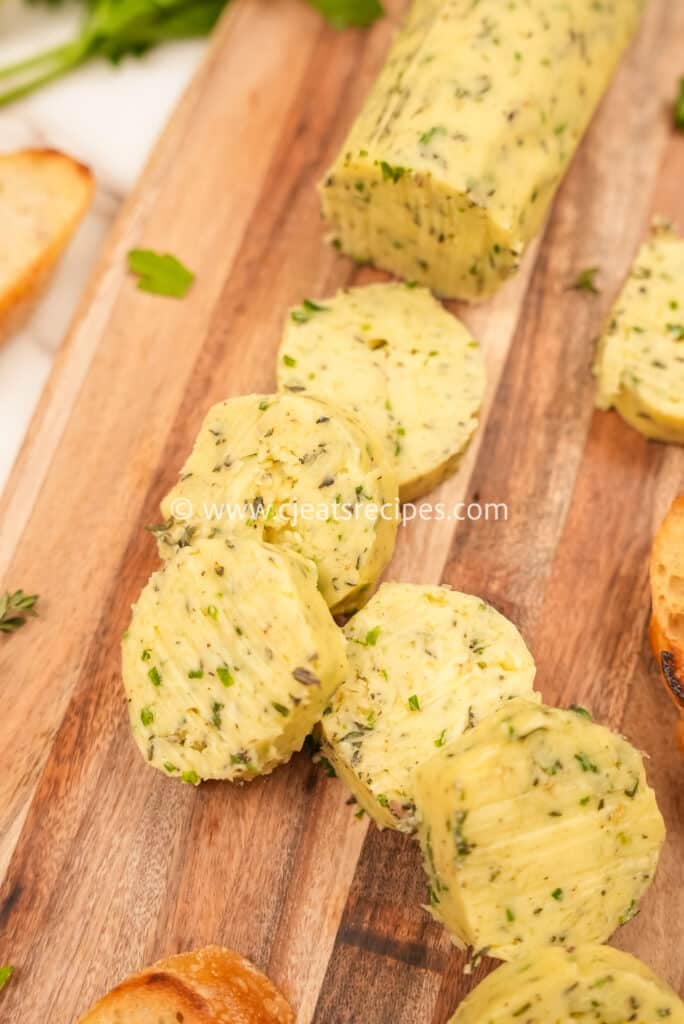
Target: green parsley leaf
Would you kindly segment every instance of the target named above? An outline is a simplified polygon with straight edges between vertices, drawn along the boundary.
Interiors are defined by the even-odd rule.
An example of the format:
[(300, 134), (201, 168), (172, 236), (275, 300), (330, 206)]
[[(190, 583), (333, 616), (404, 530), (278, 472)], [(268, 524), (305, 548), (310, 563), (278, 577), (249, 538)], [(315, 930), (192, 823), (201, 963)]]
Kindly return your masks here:
[(161, 686), (161, 676), (157, 667), (153, 666), (148, 672), (148, 676), (150, 680), (154, 686)]
[(381, 632), (381, 626), (377, 626), (367, 632), (364, 642), (365, 646), (375, 646), (379, 637)]
[(182, 782), (191, 785), (198, 785), (200, 781), (199, 776), (196, 771), (192, 770), (183, 771), (181, 776)]
[(410, 709), (414, 711), (420, 711), (420, 704), (418, 696), (414, 694), (409, 697), (408, 702)]
[(40, 596), (25, 594), (21, 589), (14, 592), (7, 591), (0, 595), (0, 633), (10, 634), (14, 632), (26, 623), (28, 616), (37, 616), (36, 605)]
[(195, 278), (193, 273), (171, 254), (162, 254), (149, 250), (135, 249), (128, 252), (128, 266), (131, 273), (139, 276), (138, 289), (153, 294), (170, 297), (181, 298), (186, 296)]
[(281, 715), (285, 717), (289, 716), (289, 709), (284, 705), (280, 703), (276, 702), (272, 702), (272, 707)]
[(0, 966), (0, 991), (4, 988), (9, 981), (14, 971), (14, 967), (10, 965)]
[(145, 707), (141, 710), (140, 717), (142, 724), (146, 727), (153, 723), (154, 719), (154, 715), (150, 708)]

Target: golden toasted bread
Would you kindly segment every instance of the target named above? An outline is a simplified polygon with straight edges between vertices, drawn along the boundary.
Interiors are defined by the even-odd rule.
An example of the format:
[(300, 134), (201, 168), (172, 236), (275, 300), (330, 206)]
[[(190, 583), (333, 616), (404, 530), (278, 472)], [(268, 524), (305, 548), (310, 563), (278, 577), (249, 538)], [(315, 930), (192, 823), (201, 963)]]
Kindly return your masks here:
[(651, 645), (668, 692), (680, 712), (679, 739), (684, 750), (684, 495), (680, 495), (674, 502), (655, 537), (651, 557), (650, 573), (652, 597), (652, 615), (649, 633)]
[(294, 1024), (294, 1014), (285, 999), (270, 981), (247, 960), (230, 950), (213, 946), (162, 960), (126, 980), (97, 1003), (79, 1024), (177, 1024), (181, 1021), (185, 1024)]
[(51, 150), (27, 150), (0, 155), (0, 343), (19, 329), (28, 316), (56, 264), (91, 202), (94, 189), (93, 176), (87, 168), (64, 154)]

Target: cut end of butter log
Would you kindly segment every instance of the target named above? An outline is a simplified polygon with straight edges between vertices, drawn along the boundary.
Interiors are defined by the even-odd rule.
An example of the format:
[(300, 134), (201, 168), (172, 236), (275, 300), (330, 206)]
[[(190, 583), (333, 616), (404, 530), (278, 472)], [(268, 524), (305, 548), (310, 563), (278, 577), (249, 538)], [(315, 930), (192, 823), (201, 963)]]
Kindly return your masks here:
[(603, 945), (582, 945), (572, 950), (549, 948), (529, 953), (497, 969), (478, 985), (461, 1005), (448, 1024), (557, 1024), (577, 1020), (595, 1021), (604, 1024), (663, 1024), (684, 1024), (684, 1005), (677, 995), (643, 963), (627, 953)]
[(417, 770), (415, 780), (420, 840), (429, 879), (430, 912), (447, 927), (455, 944), (507, 960), (528, 949), (552, 945), (571, 947), (583, 942), (601, 942), (637, 913), (639, 899), (652, 881), (665, 834), (664, 823), (646, 779), (642, 757), (626, 740), (593, 722), (584, 710), (559, 710), (516, 699), (496, 711)]
[(179, 550), (147, 584), (133, 610), (132, 621), (122, 643), (123, 678), (133, 735), (144, 757), (154, 767), (175, 778), (194, 784), (206, 779), (247, 780), (288, 760), (301, 746), (347, 672), (344, 640), (316, 586), (315, 566), (296, 555), (252, 539), (236, 538), (205, 540)]
[(360, 261), (369, 261), (410, 281), (417, 280), (446, 298), (479, 299), (491, 294), (518, 266), (527, 243), (538, 232), (552, 198), (645, 7), (645, 0), (598, 3), (592, 0), (550, 5), (547, 0), (505, 3), (500, 0), (416, 0), (374, 86), (339, 155), (320, 185), (323, 213), (341, 250)]
[(388, 457), (397, 467), (400, 499), (408, 502), (430, 491), (454, 471), (476, 428), (485, 388), (485, 371), (481, 349), (463, 324), (442, 307), (428, 290), (393, 282), (343, 290), (335, 296), (290, 311), (278, 359), (278, 381), (281, 392), (304, 393), (339, 403), (370, 423), (376, 433), (385, 439)]
[(677, 237), (669, 227), (659, 227), (644, 245), (610, 317), (608, 326), (599, 346), (595, 369), (598, 384), (597, 405), (604, 410), (614, 407), (629, 424), (647, 437), (666, 442), (684, 444), (684, 239)]
[(442, 748), (477, 723), (503, 701), (522, 695), (533, 701), (534, 661), (515, 626), (479, 598), (439, 587), (386, 582), (345, 628), (349, 666), (348, 678), (335, 695), (322, 720), (323, 753), (377, 825), (412, 833), (416, 826), (414, 775), (417, 768)]
[(164, 558), (177, 547), (202, 537), (241, 535), (256, 537), (312, 560), (318, 569), (318, 584), (327, 603), (335, 612), (350, 611), (362, 605), (392, 555), (398, 522), (397, 472), (387, 458), (382, 439), (350, 412), (314, 398), (290, 395), (250, 395), (228, 399), (210, 409), (176, 486), (161, 503), (166, 529), (158, 535), (160, 552)]

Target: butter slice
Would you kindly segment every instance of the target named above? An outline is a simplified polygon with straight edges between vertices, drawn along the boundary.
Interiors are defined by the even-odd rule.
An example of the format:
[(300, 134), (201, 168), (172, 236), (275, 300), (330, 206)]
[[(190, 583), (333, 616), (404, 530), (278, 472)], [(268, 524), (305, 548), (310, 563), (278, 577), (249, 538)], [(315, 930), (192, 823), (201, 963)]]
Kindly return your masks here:
[(247, 780), (271, 770), (298, 750), (346, 673), (344, 640), (316, 586), (315, 566), (296, 555), (252, 539), (206, 540), (180, 550), (149, 580), (133, 610), (131, 623), (122, 643), (122, 668), (133, 736), (144, 757), (154, 767), (175, 778), (195, 784), (204, 779)]
[(417, 280), (446, 298), (480, 299), (492, 293), (518, 266), (527, 243), (538, 232), (556, 190), (645, 7), (645, 0), (550, 2), (539, 0), (511, 3), (494, 0), (416, 0), (384, 66), (338, 156), (320, 186), (323, 212), (341, 249), (359, 261), (369, 261), (408, 280)]
[(322, 721), (323, 752), (377, 825), (411, 833), (416, 827), (414, 776), (416, 769), (440, 749), (472, 727), (506, 699), (523, 696), (533, 701), (534, 661), (515, 626), (481, 599), (437, 586), (385, 582), (367, 605), (345, 627), (349, 668), (348, 676), (334, 697)]
[(167, 556), (176, 546), (201, 537), (238, 534), (255, 536), (311, 559), (317, 566), (321, 593), (336, 612), (353, 609), (362, 604), (393, 553), (397, 526), (397, 472), (387, 459), (383, 441), (349, 411), (309, 397), (285, 395), (249, 395), (226, 400), (210, 409), (178, 482), (162, 503), (162, 513), (168, 528), (160, 534), (160, 553)]
[(448, 1024), (532, 1024), (567, 1024), (571, 1021), (593, 1021), (602, 1024), (663, 1024), (684, 1024), (684, 1005), (672, 989), (639, 960), (625, 952), (603, 945), (582, 945), (570, 951), (558, 948), (549, 948), (529, 953), (496, 970), (477, 986), (461, 1005)]
[(598, 384), (597, 405), (603, 409), (615, 408), (628, 423), (647, 437), (684, 445), (684, 241), (667, 228), (657, 229), (642, 248), (609, 320), (608, 326), (599, 346), (595, 369)]
[(333, 298), (320, 300), (313, 310), (291, 309), (278, 358), (278, 381), (280, 391), (309, 394), (338, 403), (365, 418), (386, 442), (389, 458), (397, 465), (400, 499), (408, 502), (428, 492), (454, 471), (475, 430), (485, 390), (485, 370), (480, 347), (463, 324), (443, 308), (426, 289), (395, 283), (387, 283), (342, 290)]
[(637, 912), (639, 900), (652, 880), (666, 831), (653, 792), (648, 786), (641, 756), (626, 740), (588, 719), (586, 712), (554, 709), (516, 699), (492, 713), (471, 731), (440, 751), (416, 772), (415, 785), (420, 840), (430, 884), (431, 914), (446, 926), (456, 944), (510, 960), (520, 952), (549, 945), (571, 947), (584, 942), (602, 942)]

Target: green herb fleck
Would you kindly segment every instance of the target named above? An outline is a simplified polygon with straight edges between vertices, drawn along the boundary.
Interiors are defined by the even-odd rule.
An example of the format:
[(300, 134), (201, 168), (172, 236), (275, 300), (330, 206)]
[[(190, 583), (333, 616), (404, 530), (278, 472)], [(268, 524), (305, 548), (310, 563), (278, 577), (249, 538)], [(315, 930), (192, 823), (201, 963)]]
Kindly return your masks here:
[(409, 697), (408, 703), (411, 710), (416, 711), (420, 711), (420, 704), (418, 696), (414, 694)]
[(377, 626), (367, 632), (364, 642), (365, 646), (375, 646), (381, 633), (381, 626)]
[(149, 293), (168, 297), (185, 298), (195, 278), (193, 273), (171, 254), (162, 254), (151, 250), (135, 249), (128, 252), (128, 266), (131, 273), (139, 277), (137, 289)]
[(10, 979), (14, 971), (14, 967), (10, 965), (7, 965), (0, 967), (0, 991), (6, 986)]
[(154, 715), (151, 709), (146, 707), (141, 710), (140, 717), (142, 725), (146, 727), (153, 723), (154, 719)]
[(196, 771), (192, 770), (183, 771), (181, 776), (182, 782), (191, 785), (199, 785), (200, 779)]
[(221, 683), (226, 687), (234, 686), (235, 680), (230, 670), (227, 666), (219, 666), (216, 670), (216, 673)]
[(11, 634), (24, 625), (28, 617), (37, 615), (35, 607), (39, 599), (38, 595), (27, 595), (21, 589), (14, 592), (5, 591), (0, 597), (0, 633)]
[(208, 617), (216, 621), (218, 617), (218, 609), (214, 604), (210, 604), (203, 610), (204, 614)]
[(435, 747), (440, 748), (444, 746), (446, 741), (445, 739), (446, 733), (446, 729), (443, 729), (438, 738), (434, 742)]
[(589, 720), (593, 720), (592, 715), (587, 709), (580, 705), (572, 704), (569, 709), (581, 717), (585, 718)]
[(564, 892), (562, 888), (556, 888), (551, 894), (552, 898), (557, 901), (562, 901), (564, 897)]
[(309, 4), (323, 15), (326, 20), (334, 29), (341, 30), (353, 27), (366, 27), (370, 25), (385, 13), (379, 0), (308, 0)]
[(675, 129), (681, 132), (684, 132), (684, 77), (679, 80), (679, 90), (674, 109), (674, 123)]
[(574, 755), (580, 765), (583, 772), (598, 773), (598, 768), (596, 764), (592, 762), (586, 754), (582, 753), (578, 753)]
[[(331, 308), (320, 305), (309, 299), (304, 299), (301, 308), (296, 309), (291, 312), (291, 319), (296, 323), (302, 324), (308, 322), (314, 314), (329, 311)], [(296, 365), (296, 361), (286, 354), (283, 358), (285, 365), (292, 366)]]
[(666, 326), (667, 330), (675, 336), (675, 340), (680, 341), (684, 341), (684, 324), (674, 323), (667, 323)]
[(289, 716), (289, 709), (284, 705), (280, 703), (276, 702), (272, 702), (272, 707), (281, 715), (285, 717)]
[(204, 677), (204, 673), (202, 669), (198, 668), (199, 669), (193, 669), (189, 670), (188, 674), (188, 678), (193, 679), (201, 679)]
[(390, 180), (396, 184), (407, 172), (407, 168), (400, 166), (393, 166), (383, 160), (379, 164), (381, 169), (383, 180)]
[(421, 145), (425, 146), (429, 145), (434, 138), (438, 136), (447, 134), (446, 129), (442, 126), (434, 126), (419, 136), (419, 141)]
[(595, 294), (599, 294), (601, 290), (597, 287), (595, 279), (601, 268), (594, 266), (585, 269), (579, 272), (574, 282), (569, 286), (571, 290), (583, 291)]
[(150, 680), (154, 686), (161, 686), (161, 676), (157, 667), (153, 666), (148, 672), (148, 676)]

